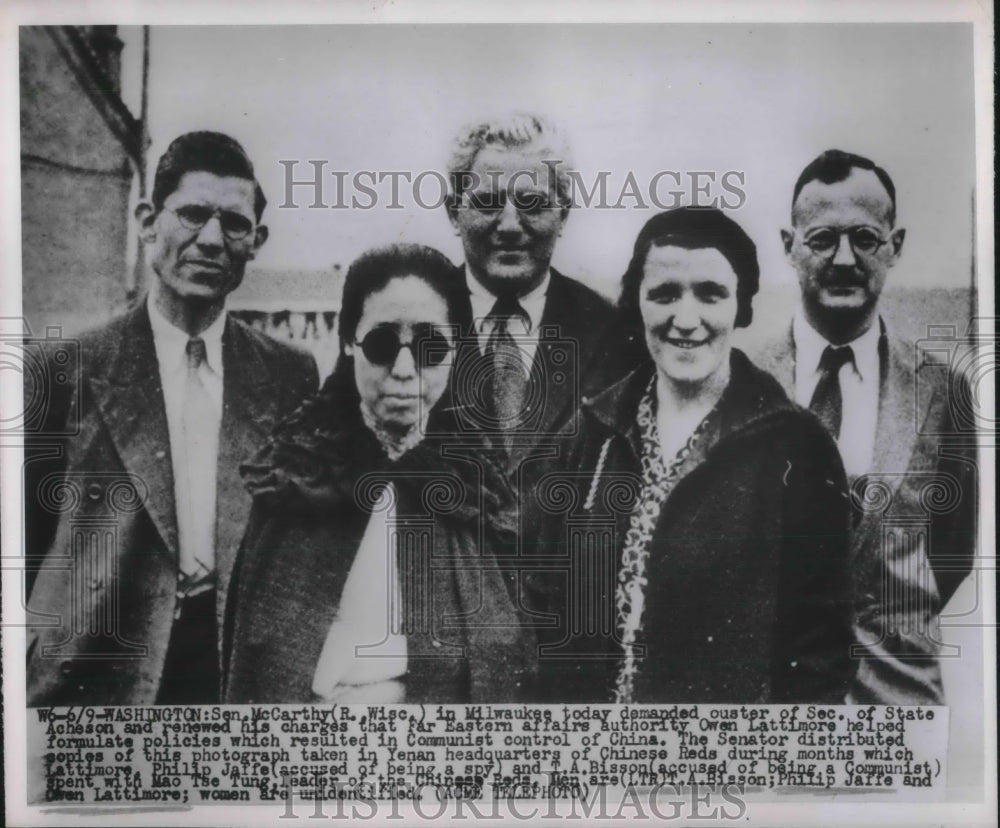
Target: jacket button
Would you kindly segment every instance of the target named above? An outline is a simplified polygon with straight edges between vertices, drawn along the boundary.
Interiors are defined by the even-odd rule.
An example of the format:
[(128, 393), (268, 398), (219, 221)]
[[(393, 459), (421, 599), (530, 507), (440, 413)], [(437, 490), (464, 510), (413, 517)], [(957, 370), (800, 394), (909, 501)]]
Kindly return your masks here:
[(432, 646), (437, 649), (441, 648), (442, 644), (439, 640), (434, 639), (432, 642)]
[(70, 674), (72, 672), (73, 666), (72, 662), (67, 660), (60, 663), (59, 668), (61, 674), (65, 676)]
[(162, 450), (156, 452), (156, 458), (161, 460), (165, 458), (166, 454), (166, 452)]

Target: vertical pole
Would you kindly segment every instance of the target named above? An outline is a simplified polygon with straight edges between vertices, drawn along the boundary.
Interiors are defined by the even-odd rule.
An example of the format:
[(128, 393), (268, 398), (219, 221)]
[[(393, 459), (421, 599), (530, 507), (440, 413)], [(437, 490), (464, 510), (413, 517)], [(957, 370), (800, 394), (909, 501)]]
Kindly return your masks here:
[[(140, 201), (146, 197), (146, 155), (149, 142), (148, 115), (148, 95), (150, 26), (143, 25), (143, 42), (140, 117), (140, 141), (137, 170), (138, 178), (138, 194)], [(144, 243), (140, 237), (137, 246), (132, 278), (127, 294), (129, 304), (133, 303), (140, 293), (145, 273), (145, 260)]]

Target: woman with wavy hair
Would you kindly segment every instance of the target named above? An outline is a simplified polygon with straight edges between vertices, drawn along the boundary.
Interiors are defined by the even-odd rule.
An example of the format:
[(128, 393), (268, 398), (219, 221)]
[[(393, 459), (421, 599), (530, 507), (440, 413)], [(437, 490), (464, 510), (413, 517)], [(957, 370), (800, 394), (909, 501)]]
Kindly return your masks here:
[[(610, 389), (583, 404), (565, 467), (572, 471), (574, 520), (549, 521), (548, 545), (592, 549), (605, 556), (570, 570), (568, 578), (543, 581), (541, 605), (562, 622), (541, 649), (542, 696), (557, 701), (764, 703), (842, 700), (851, 676), (850, 587), (847, 558), (849, 517), (844, 473), (835, 445), (815, 417), (790, 402), (777, 382), (731, 345), (734, 330), (750, 324), (759, 275), (755, 245), (738, 224), (717, 209), (680, 208), (654, 216), (640, 231), (623, 285), (620, 307), (649, 353), (646, 363)], [(607, 623), (572, 624), (583, 614)]]
[(516, 699), (524, 682), (529, 642), (493, 553), (499, 543), (512, 542), (510, 499), (503, 476), (475, 446), (475, 435), (457, 434), (454, 419), (439, 403), (448, 383), (455, 344), (456, 307), (451, 262), (436, 250), (416, 245), (398, 245), (365, 253), (350, 266), (345, 282), (339, 328), (341, 355), (333, 373), (319, 393), (277, 429), (270, 445), (243, 470), (255, 505), (234, 574), (226, 626), (225, 700), (230, 703), (330, 701), (349, 703), (505, 701)]

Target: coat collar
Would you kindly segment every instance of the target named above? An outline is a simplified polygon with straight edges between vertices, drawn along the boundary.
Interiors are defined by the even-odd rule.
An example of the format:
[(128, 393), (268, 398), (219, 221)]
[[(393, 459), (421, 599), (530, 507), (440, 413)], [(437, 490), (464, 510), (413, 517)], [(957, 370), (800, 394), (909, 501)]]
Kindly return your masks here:
[[(568, 283), (572, 281), (551, 266), (545, 289), (545, 300), (542, 324), (559, 324), (577, 321), (573, 316), (573, 307), (567, 307)], [(471, 327), (474, 320), (469, 285), (466, 264), (455, 266), (453, 285), (456, 303), (460, 311), (460, 322), (464, 330)]]
[[(147, 307), (147, 300), (143, 299), (122, 318), (118, 344), (108, 362), (109, 367), (105, 373), (108, 381), (116, 385), (130, 386), (149, 377), (150, 367), (157, 364), (151, 324)], [(238, 385), (265, 386), (272, 382), (271, 375), (259, 349), (253, 346), (250, 336), (243, 325), (227, 314), (222, 339), (223, 362), (231, 365), (233, 357), (238, 355), (242, 361)]]
[[(541, 324), (546, 304), (546, 299), (551, 281), (551, 270), (545, 272), (542, 282), (525, 295), (518, 297), (518, 301), (524, 311), (529, 333), (535, 333)], [(495, 296), (476, 280), (466, 265), (464, 276), (467, 291), (469, 295), (474, 319), (477, 323), (488, 316), (491, 312), (497, 300)]]
[[(719, 403), (720, 419), (719, 443), (749, 429), (781, 412), (793, 412), (796, 408), (774, 378), (758, 368), (740, 350), (733, 348), (730, 355), (730, 381)], [(624, 379), (582, 405), (584, 413), (594, 418), (607, 429), (625, 438), (638, 457), (641, 453), (641, 440), (636, 422), (636, 414), (639, 404), (655, 370), (652, 362), (648, 360)]]
[[(154, 344), (162, 373), (165, 368), (169, 372), (186, 369), (187, 361), (186, 348), (192, 338), (188, 333), (172, 323), (156, 305), (153, 296), (149, 294), (145, 302), (148, 311)], [(223, 311), (209, 326), (198, 335), (204, 344), (207, 367), (219, 377), (223, 376), (222, 342), (225, 331), (228, 315)]]
[[(851, 488), (856, 506), (864, 501), (865, 482), (876, 480), (888, 488), (890, 503), (904, 478), (904, 473), (909, 467), (921, 426), (927, 414), (928, 400), (917, 396), (915, 363), (916, 351), (905, 342), (889, 335), (885, 324), (880, 316), (879, 361), (880, 367), (878, 415), (874, 455), (870, 473), (860, 478)], [(763, 348), (760, 355), (761, 365), (777, 378), (788, 393), (794, 393), (795, 348), (790, 324), (783, 335)], [(855, 534), (855, 545), (865, 543), (868, 536), (879, 527), (880, 512), (865, 510)]]
[[(880, 317), (879, 357), (880, 371), (879, 388), (879, 405), (872, 473), (885, 472), (901, 472), (908, 467), (920, 426), (926, 414), (927, 400), (918, 399), (915, 384), (915, 369), (916, 351), (901, 340), (889, 336), (885, 323)], [(791, 324), (783, 336), (769, 343), (762, 350), (759, 358), (761, 366), (775, 377), (790, 395), (794, 394), (796, 355)], [(891, 484), (894, 490), (902, 478), (895, 474)]]
[[(565, 376), (567, 339), (571, 340), (578, 369), (589, 369), (604, 332), (599, 328), (588, 327), (587, 308), (581, 308), (575, 282), (551, 267), (541, 322), (542, 329), (533, 363), (544, 381), (551, 377)], [(577, 406), (579, 390), (586, 378), (577, 376), (575, 393), (567, 388), (545, 395), (541, 418), (537, 426), (537, 434), (553, 435)], [(453, 299), (459, 314), (459, 323), (466, 342), (476, 343), (477, 339), (469, 290), (466, 279), (466, 269), (464, 264), (454, 268), (453, 288), (455, 292)], [(520, 438), (512, 449), (508, 464), (510, 470), (515, 469), (536, 450), (538, 437)], [(555, 328), (560, 335), (554, 337), (546, 334), (545, 328)], [(478, 355), (478, 347), (467, 352)], [(461, 399), (461, 395), (455, 395), (455, 400)], [(456, 400), (449, 405), (459, 405)]]

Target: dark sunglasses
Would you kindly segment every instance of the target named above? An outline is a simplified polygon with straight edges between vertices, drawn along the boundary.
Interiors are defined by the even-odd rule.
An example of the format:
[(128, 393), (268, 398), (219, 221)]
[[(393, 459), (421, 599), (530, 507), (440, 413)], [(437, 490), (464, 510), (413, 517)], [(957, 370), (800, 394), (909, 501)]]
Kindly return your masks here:
[(203, 205), (185, 205), (174, 209), (165, 208), (168, 212), (172, 212), (177, 218), (182, 227), (190, 231), (200, 231), (214, 216), (218, 216), (223, 234), (229, 239), (234, 241), (246, 238), (254, 228), (253, 222), (247, 217), (235, 212), (223, 210)]
[(402, 348), (408, 348), (416, 364), (421, 368), (434, 367), (442, 364), (451, 351), (452, 345), (448, 338), (431, 324), (422, 324), (414, 327), (412, 339), (408, 342), (403, 342), (395, 329), (387, 326), (377, 327), (368, 333), (363, 340), (355, 343), (361, 350), (368, 362), (376, 366), (387, 367), (394, 365)]

